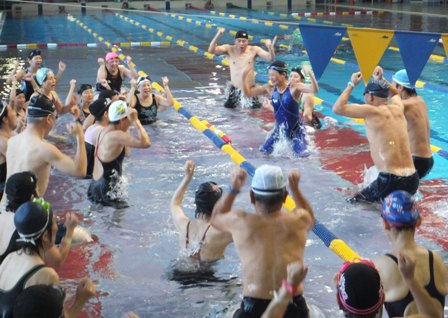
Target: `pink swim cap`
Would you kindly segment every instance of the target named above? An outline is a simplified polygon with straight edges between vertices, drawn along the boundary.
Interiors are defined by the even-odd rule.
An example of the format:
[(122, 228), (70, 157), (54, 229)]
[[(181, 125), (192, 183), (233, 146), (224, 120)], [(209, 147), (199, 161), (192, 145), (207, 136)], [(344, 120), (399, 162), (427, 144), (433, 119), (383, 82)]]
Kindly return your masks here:
[(105, 58), (106, 62), (110, 61), (109, 60), (117, 58), (118, 60), (118, 55), (114, 52), (111, 52), (107, 53), (107, 54)]

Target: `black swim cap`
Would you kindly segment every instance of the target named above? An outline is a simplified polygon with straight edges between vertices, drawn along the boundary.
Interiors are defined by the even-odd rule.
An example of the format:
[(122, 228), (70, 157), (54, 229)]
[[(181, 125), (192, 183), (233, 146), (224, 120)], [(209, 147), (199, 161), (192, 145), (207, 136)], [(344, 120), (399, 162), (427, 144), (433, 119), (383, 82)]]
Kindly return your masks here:
[(208, 215), (206, 216), (211, 216), (212, 211), (216, 203), (222, 195), (222, 189), (214, 182), (207, 182), (200, 184), (198, 188), (195, 193), (196, 214), (201, 213)]
[(268, 68), (268, 70), (274, 70), (280, 73), (284, 73), (287, 74), (287, 66), (285, 62), (277, 60), (278, 61), (274, 61)]
[(46, 205), (29, 201), (21, 205), (17, 210), (14, 216), (14, 223), (20, 238), (16, 241), (21, 242), (29, 243), (36, 245), (35, 241), (39, 239), (43, 234), (46, 229), (52, 224), (53, 214), (50, 208), (48, 203)]
[(37, 196), (36, 190), (37, 184), (37, 178), (33, 172), (27, 171), (16, 173), (8, 178), (6, 182), (5, 191), (8, 201), (13, 201), (17, 203), (23, 203), (30, 200), (32, 195)]
[(92, 89), (92, 86), (89, 84), (81, 84), (79, 89), (78, 90), (78, 94), (80, 94), (81, 95), (85, 90)]
[(37, 49), (30, 51), (28, 55), (28, 57), (30, 60), (35, 56), (41, 56), (41, 51)]
[(16, 89), (16, 97), (20, 95), (20, 94), (24, 94), (24, 95), (26, 94), (22, 91), (24, 90), (18, 89)]
[(387, 98), (389, 93), (389, 88), (387, 84), (384, 80), (373, 80), (368, 83), (364, 91), (364, 95), (368, 93), (380, 98)]
[(52, 101), (47, 97), (44, 95), (37, 95), (33, 97), (30, 100), (28, 107), (28, 117), (37, 118), (45, 117), (50, 114), (54, 114), (56, 110), (56, 108)]
[(242, 38), (248, 39), (248, 34), (247, 32), (243, 30), (238, 30), (240, 31), (236, 32), (235, 39)]
[(95, 117), (101, 117), (105, 112), (108, 108), (110, 104), (111, 100), (109, 98), (105, 99), (99, 98), (92, 102), (93, 103), (89, 106), (89, 110), (91, 114)]
[(295, 67), (291, 69), (291, 72), (295, 72), (299, 74), (299, 76), (303, 79), (305, 79), (305, 76), (301, 68), (302, 67)]
[(13, 312), (15, 318), (27, 318), (31, 317), (36, 318), (58, 318), (63, 316), (65, 293), (60, 285), (48, 285), (40, 284), (38, 285), (34, 285), (27, 288), (22, 291), (17, 298), (15, 303)]

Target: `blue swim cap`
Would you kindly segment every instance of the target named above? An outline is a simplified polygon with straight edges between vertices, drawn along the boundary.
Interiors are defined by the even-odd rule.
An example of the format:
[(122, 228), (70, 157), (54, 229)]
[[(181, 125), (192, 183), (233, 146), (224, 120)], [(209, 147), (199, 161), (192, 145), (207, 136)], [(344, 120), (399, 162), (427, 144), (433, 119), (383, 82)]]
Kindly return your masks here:
[(381, 216), (389, 223), (394, 226), (399, 227), (411, 227), (415, 225), (419, 217), (419, 213), (417, 209), (414, 209), (414, 201), (409, 193), (405, 191), (395, 191), (388, 195), (384, 200), (382, 204), (382, 209)]
[(405, 69), (402, 69), (394, 74), (392, 77), (393, 81), (404, 87), (412, 89), (414, 88), (414, 85), (411, 85), (409, 79), (408, 75)]
[(43, 67), (39, 69), (36, 74), (36, 79), (37, 83), (41, 86), (46, 79), (48, 73), (51, 72), (52, 72), (52, 70), (48, 68)]

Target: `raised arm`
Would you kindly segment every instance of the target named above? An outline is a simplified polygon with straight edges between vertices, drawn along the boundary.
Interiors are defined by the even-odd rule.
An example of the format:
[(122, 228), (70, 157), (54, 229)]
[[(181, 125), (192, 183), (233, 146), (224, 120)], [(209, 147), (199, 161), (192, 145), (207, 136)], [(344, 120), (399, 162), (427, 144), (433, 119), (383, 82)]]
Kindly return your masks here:
[(228, 232), (230, 233), (233, 228), (232, 226), (233, 222), (235, 213), (229, 213), (231, 210), (236, 196), (239, 192), (245, 183), (246, 178), (248, 174), (241, 168), (237, 168), (231, 172), (231, 185), (229, 191), (225, 192), (215, 205), (212, 214), (211, 221), (211, 225), (222, 231)]
[(262, 318), (276, 318), (283, 317), (287, 307), (292, 300), (295, 295), (294, 291), (298, 289), (298, 286), (302, 283), (306, 276), (308, 271), (308, 267), (304, 266), (301, 262), (294, 262), (287, 265), (287, 278), (283, 281), (281, 286), (277, 293), (274, 293), (274, 297), (269, 304), (268, 308), (265, 311), (262, 316)]
[(251, 82), (249, 79), (249, 73), (253, 72), (252, 71), (251, 68), (246, 68), (243, 73), (243, 91), (245, 96), (250, 97), (258, 96), (266, 93), (270, 93), (270, 88), (268, 84), (261, 86), (262, 85), (251, 86)]
[(419, 313), (428, 315), (429, 317), (436, 318), (443, 318), (443, 310), (444, 310), (438, 301), (432, 298), (424, 286), (419, 283), (415, 278), (415, 268), (416, 262), (414, 258), (410, 255), (404, 252), (400, 252), (398, 256), (398, 264), (399, 270), (403, 278), (413, 297), (417, 307)]
[(112, 90), (111, 89), (107, 81), (107, 75), (106, 66), (103, 58), (98, 58), (98, 62), (99, 66), (97, 73), (97, 83), (100, 83), (102, 86), (108, 90)]
[(308, 200), (303, 196), (299, 187), (300, 175), (299, 171), (295, 170), (291, 170), (288, 175), (288, 179), (290, 191), (292, 197), (295, 202), (297, 211), (302, 214), (307, 226), (308, 230), (312, 229), (314, 227), (315, 219), (312, 207)]
[(193, 177), (195, 168), (195, 164), (193, 161), (187, 160), (184, 166), (185, 174), (183, 179), (176, 190), (172, 197), (170, 206), (172, 218), (177, 230), (180, 231), (181, 228), (185, 228), (186, 221), (188, 223), (188, 218), (186, 217), (181, 205), (184, 198), (185, 193), (188, 186)]
[(134, 108), (136, 104), (137, 100), (135, 93), (137, 89), (137, 83), (135, 79), (132, 79), (130, 82), (131, 86), (129, 91), (128, 94), (127, 101), (130, 107)]
[(60, 267), (64, 263), (67, 256), (70, 250), (73, 236), (75, 228), (78, 222), (78, 218), (75, 214), (70, 212), (66, 214), (66, 219), (65, 226), (67, 230), (65, 237), (62, 240), (59, 248), (54, 245), (49, 251), (45, 253), (45, 262), (50, 265), (56, 267)]
[(85, 304), (88, 300), (96, 295), (96, 288), (93, 282), (88, 278), (82, 279), (77, 288), (76, 293), (75, 300), (72, 305), (68, 308), (64, 308), (64, 318), (74, 318), (78, 317), (78, 316)]
[(164, 89), (165, 95), (166, 97), (158, 95), (156, 96), (158, 105), (159, 106), (161, 107), (160, 111), (166, 111), (168, 107), (172, 105), (174, 99), (170, 90), (169, 85), (169, 81), (168, 77), (164, 76), (163, 78), (162, 76), (162, 81)]
[(129, 68), (129, 69), (123, 66), (119, 67), (123, 70), (124, 75), (129, 79), (137, 79), (138, 75), (138, 74), (135, 68), (135, 64), (132, 62), (132, 58), (129, 56), (127, 56), (126, 59), (127, 64)]
[(268, 61), (272, 61), (275, 60), (275, 55), (276, 57), (275, 50), (275, 45), (277, 41), (277, 36), (275, 36), (272, 41), (270, 40), (266, 40), (264, 43), (268, 50), (267, 52), (259, 47), (256, 47), (257, 55), (264, 60)]
[(121, 131), (117, 131), (114, 135), (114, 141), (115, 143), (134, 148), (147, 148), (151, 146), (151, 142), (149, 137), (146, 131), (138, 119), (138, 115), (136, 110), (131, 108), (128, 115), (129, 120), (133, 123), (136, 129), (137, 133), (137, 138), (127, 133)]
[(224, 34), (225, 30), (224, 28), (219, 28), (215, 36), (212, 40), (209, 45), (208, 52), (211, 53), (219, 55), (224, 54), (228, 52), (229, 45), (224, 45), (218, 46), (217, 43), (218, 41), (221, 37)]
[(66, 64), (64, 62), (60, 61), (58, 65), (58, 72), (55, 77), (56, 81), (56, 82), (60, 82), (59, 81), (66, 69)]
[(74, 159), (72, 159), (68, 156), (64, 154), (54, 146), (48, 143), (49, 151), (46, 152), (48, 156), (48, 162), (58, 170), (63, 173), (67, 175), (81, 178), (85, 177), (87, 168), (86, 150), (84, 143), (84, 133), (82, 127), (79, 123), (70, 123), (67, 127), (70, 134), (75, 136), (77, 141), (77, 148), (76, 153)]

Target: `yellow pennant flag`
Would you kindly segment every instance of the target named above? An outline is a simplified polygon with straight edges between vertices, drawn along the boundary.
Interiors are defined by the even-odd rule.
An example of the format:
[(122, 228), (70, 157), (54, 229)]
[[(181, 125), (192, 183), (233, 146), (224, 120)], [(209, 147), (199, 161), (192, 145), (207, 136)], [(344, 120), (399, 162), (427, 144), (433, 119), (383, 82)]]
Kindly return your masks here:
[(445, 50), (446, 55), (448, 58), (448, 34), (442, 34), (441, 38), (442, 38), (443, 45)]
[(362, 28), (349, 28), (347, 29), (357, 61), (359, 65), (365, 84), (367, 84), (375, 68), (381, 59), (393, 36), (394, 32), (390, 30), (385, 30)]

